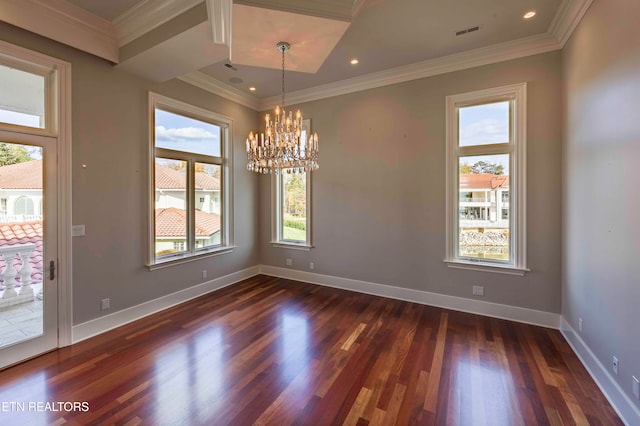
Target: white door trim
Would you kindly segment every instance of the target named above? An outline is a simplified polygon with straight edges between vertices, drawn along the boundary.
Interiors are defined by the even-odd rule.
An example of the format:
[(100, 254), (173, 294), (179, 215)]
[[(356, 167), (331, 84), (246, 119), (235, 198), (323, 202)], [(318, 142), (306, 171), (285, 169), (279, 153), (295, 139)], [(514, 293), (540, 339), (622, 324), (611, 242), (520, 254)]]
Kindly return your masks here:
[[(58, 141), (57, 150), (58, 160), (57, 169), (58, 204), (57, 208), (58, 228), (58, 347), (64, 347), (72, 344), (72, 246), (71, 234), (72, 214), (72, 164), (71, 159), (72, 137), (71, 78), (71, 63), (5, 42), (0, 40), (0, 56), (38, 65), (49, 70), (52, 74), (52, 88), (51, 105), (55, 114), (49, 136), (56, 136)], [(16, 132), (15, 127), (8, 126), (6, 130)]]

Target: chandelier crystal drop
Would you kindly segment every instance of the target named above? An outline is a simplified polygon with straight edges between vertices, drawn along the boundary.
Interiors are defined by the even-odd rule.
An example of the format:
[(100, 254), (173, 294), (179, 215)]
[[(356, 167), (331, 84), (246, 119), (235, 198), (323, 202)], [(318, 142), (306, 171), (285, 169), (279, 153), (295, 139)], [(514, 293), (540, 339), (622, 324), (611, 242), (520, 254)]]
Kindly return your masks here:
[(258, 134), (250, 133), (246, 141), (246, 147), (248, 163), (246, 169), (260, 173), (280, 173), (284, 168), (289, 172), (306, 172), (318, 169), (318, 138), (317, 133), (303, 132), (303, 118), (299, 109), (293, 116), (292, 111), (285, 111), (285, 52), (291, 48), (287, 42), (279, 42), (276, 47), (282, 54), (282, 85), (281, 106), (276, 106), (273, 121), (269, 113), (265, 115), (265, 133)]

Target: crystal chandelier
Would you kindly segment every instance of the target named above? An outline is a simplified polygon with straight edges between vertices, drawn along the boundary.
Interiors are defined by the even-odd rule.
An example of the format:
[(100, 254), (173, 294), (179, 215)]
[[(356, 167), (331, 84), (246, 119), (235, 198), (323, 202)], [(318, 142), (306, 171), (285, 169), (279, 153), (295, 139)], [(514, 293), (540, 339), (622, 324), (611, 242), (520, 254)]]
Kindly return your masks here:
[(246, 141), (246, 146), (248, 162), (247, 169), (259, 173), (278, 173), (284, 168), (289, 172), (306, 172), (318, 169), (318, 137), (316, 133), (312, 135), (307, 134), (307, 139), (303, 138), (302, 122), (303, 118), (299, 109), (294, 116), (291, 111), (285, 111), (285, 52), (291, 48), (287, 42), (279, 42), (276, 47), (282, 54), (282, 85), (281, 106), (276, 107), (273, 121), (269, 113), (265, 115), (265, 133), (257, 134), (250, 133)]

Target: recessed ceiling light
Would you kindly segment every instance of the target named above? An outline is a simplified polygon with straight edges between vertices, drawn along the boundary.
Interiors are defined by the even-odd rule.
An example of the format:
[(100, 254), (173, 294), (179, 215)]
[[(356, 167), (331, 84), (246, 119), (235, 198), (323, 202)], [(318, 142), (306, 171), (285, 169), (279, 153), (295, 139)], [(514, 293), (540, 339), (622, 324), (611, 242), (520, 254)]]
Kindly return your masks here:
[(359, 63), (358, 59), (356, 58), (354, 58), (350, 60), (350, 64), (355, 65)]
[(536, 11), (532, 11), (534, 10), (526, 12), (523, 16), (524, 19), (529, 19), (533, 18), (536, 14)]
[(252, 91), (256, 91), (256, 87), (252, 87), (254, 86), (248, 88), (250, 89), (248, 90)]

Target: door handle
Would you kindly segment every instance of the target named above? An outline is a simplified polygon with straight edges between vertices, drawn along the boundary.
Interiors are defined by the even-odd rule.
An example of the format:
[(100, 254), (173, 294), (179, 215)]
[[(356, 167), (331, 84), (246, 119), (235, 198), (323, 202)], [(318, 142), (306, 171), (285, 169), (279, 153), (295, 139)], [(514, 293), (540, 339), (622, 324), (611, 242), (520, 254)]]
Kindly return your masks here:
[(55, 276), (55, 263), (52, 259), (49, 264), (49, 278), (50, 280), (54, 280)]

